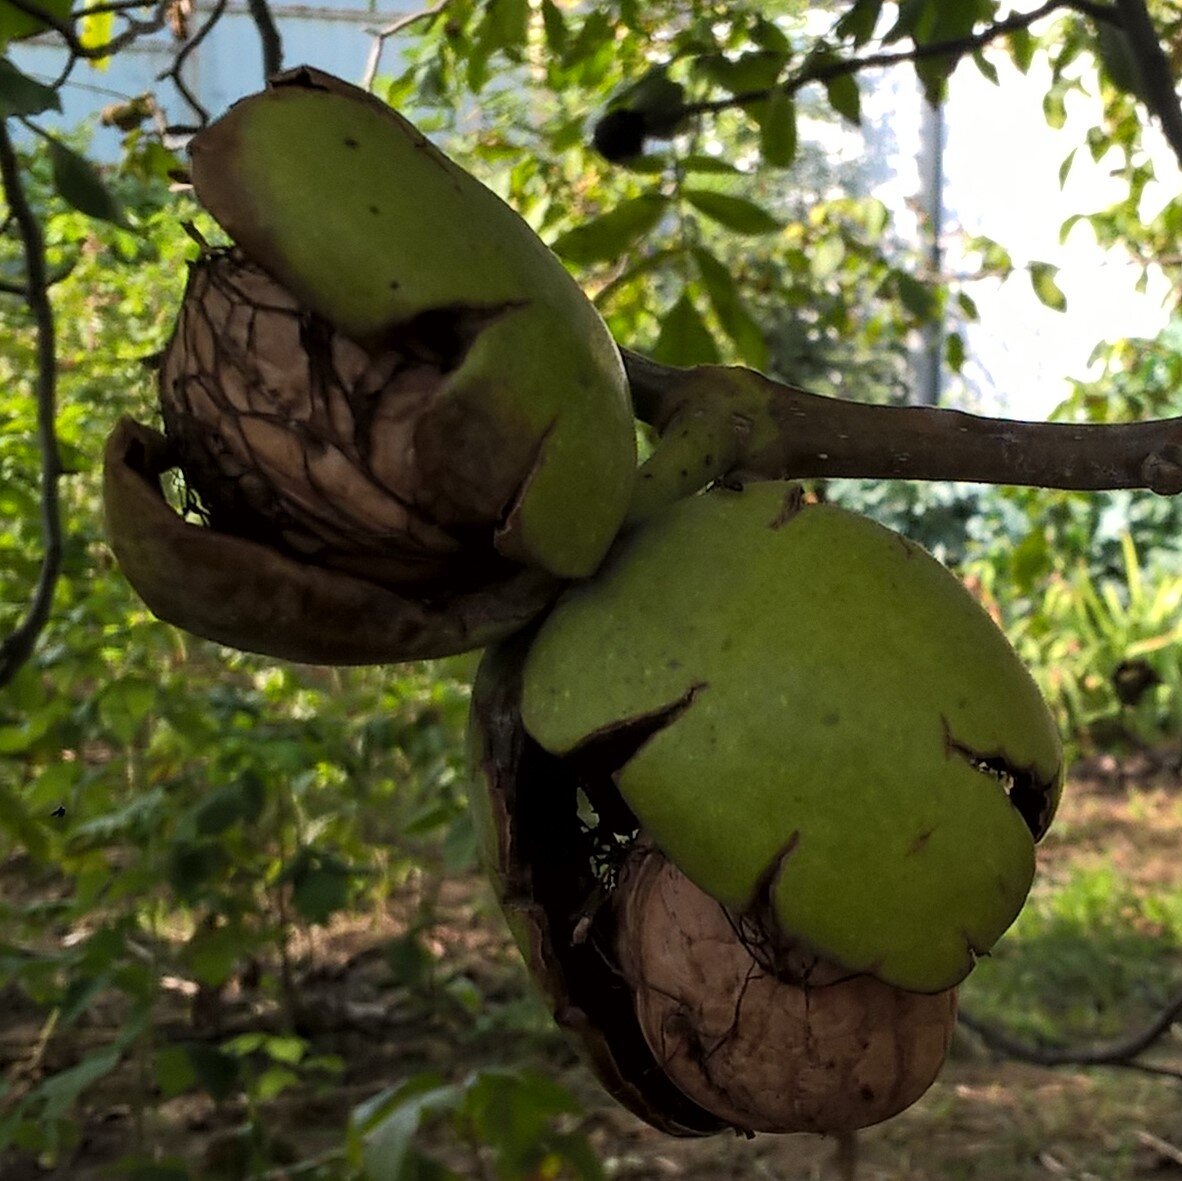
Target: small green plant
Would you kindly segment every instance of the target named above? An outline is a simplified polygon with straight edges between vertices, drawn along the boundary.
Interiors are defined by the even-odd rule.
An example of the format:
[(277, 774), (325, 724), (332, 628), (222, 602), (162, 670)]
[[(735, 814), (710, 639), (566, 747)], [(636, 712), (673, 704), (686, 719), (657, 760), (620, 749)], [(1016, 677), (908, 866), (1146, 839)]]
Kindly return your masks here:
[(1093, 749), (1113, 744), (1156, 745), (1178, 733), (1182, 720), (1182, 576), (1165, 570), (1145, 571), (1130, 534), (1121, 536), (1122, 578), (1093, 574), (1083, 557), (1051, 575), (1042, 599), (1025, 615), (1014, 620), (1009, 635), (1072, 738), (1080, 746)]
[(348, 1134), (346, 1156), (357, 1178), (367, 1181), (460, 1181), (471, 1176), (494, 1177), (499, 1181), (554, 1181), (562, 1177), (586, 1181), (600, 1181), (604, 1174), (590, 1145), (575, 1123), (581, 1107), (566, 1089), (535, 1072), (504, 1069), (478, 1070), (460, 1082), (448, 1083), (435, 1074), (421, 1074), (381, 1093), (354, 1111)]

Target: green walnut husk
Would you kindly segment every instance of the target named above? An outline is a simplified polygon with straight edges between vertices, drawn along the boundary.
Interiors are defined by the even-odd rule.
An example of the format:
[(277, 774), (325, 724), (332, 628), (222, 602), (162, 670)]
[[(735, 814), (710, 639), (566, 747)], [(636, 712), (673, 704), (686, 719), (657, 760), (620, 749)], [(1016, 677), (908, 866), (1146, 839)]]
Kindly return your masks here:
[(1061, 788), (1062, 755), (1055, 725), (1034, 683), (995, 624), (956, 579), (918, 545), (862, 517), (828, 505), (801, 506), (793, 487), (769, 482), (684, 500), (625, 537), (594, 581), (567, 591), (538, 633), (525, 664), (522, 701), (524, 728), (550, 755), (577, 762), (610, 751), (611, 779), (644, 832), (695, 885), (758, 929), (769, 946), (800, 946), (830, 962), (905, 989), (934, 993), (956, 985), (1011, 924), (1028, 893), (1034, 870), (1034, 847), (1053, 816)]
[[(619, 353), (600, 317), (566, 271), (517, 214), (372, 95), (304, 67), (282, 75), (195, 137), (191, 149), (196, 194), (235, 242), (233, 249), (206, 250), (193, 265), (177, 325), (160, 363), (160, 398), (167, 442), (152, 448), (178, 464), (212, 534), (268, 549), (286, 561), (267, 563), (268, 575), (295, 578), (282, 621), (247, 603), (259, 590), (253, 570), (229, 587), (240, 551), (204, 554), (223, 568), (213, 580), (158, 568), (176, 559), (179, 542), (146, 529), (129, 501), (108, 506), (113, 549), (155, 613), (210, 638), (273, 655), (337, 663), (414, 659), (473, 648), (514, 630), (571, 579), (592, 574), (619, 529), (632, 491), (636, 457), (631, 408)], [(386, 628), (371, 648), (366, 645), (367, 620), (340, 653), (322, 636), (310, 636), (329, 580), (341, 575), (391, 592), (413, 624)], [(106, 482), (113, 496), (142, 491), (143, 476), (124, 470)], [(127, 447), (114, 440), (107, 461), (123, 463)], [(222, 601), (207, 599), (208, 581), (217, 582)], [(357, 602), (357, 588), (345, 588), (341, 604)]]

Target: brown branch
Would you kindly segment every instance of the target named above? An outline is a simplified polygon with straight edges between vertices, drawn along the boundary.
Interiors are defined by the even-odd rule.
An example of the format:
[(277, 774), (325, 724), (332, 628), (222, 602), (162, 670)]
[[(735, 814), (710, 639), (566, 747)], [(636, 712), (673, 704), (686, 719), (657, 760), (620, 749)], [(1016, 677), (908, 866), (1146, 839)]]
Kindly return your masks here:
[(1167, 496), (1182, 493), (1182, 418), (1122, 424), (1083, 424), (1008, 420), (931, 407), (868, 404), (806, 392), (739, 367), (701, 366), (695, 369), (671, 369), (625, 349), (624, 355), (637, 415), (658, 429), (663, 441), (643, 469), (634, 516), (640, 517), (671, 499), (687, 495), (714, 479), (838, 477), (921, 480), (948, 480), (1082, 490), (1144, 488)]
[(1088, 1066), (1106, 1065), (1125, 1066), (1182, 1079), (1182, 1071), (1136, 1062), (1137, 1058), (1165, 1035), (1182, 1018), (1182, 990), (1178, 991), (1164, 1007), (1143, 1028), (1125, 1036), (1108, 1042), (1078, 1045), (1040, 1045), (1024, 1042), (1006, 1031), (961, 1010), (957, 1019), (978, 1035), (988, 1047), (1012, 1058), (1038, 1065), (1051, 1066), (1069, 1065)]
[(56, 433), (56, 357), (54, 319), (48, 293), (44, 241), (39, 222), (27, 198), (6, 120), (0, 120), (0, 183), (22, 240), (25, 265), (27, 302), (36, 326), (37, 372), (35, 382), (39, 446), (41, 457), (41, 513), (44, 550), (39, 576), (23, 620), (0, 644), (0, 689), (7, 685), (31, 656), (37, 640), (48, 621), (62, 561), (63, 541), (58, 486), (63, 470)]
[(283, 53), (281, 37), (266, 0), (248, 0), (248, 7), (259, 34), (262, 48), (264, 77), (267, 79), (283, 70)]
[(194, 132), (207, 125), (210, 120), (209, 112), (192, 92), (182, 78), (181, 71), (188, 58), (209, 34), (223, 16), (227, 8), (228, 0), (216, 0), (206, 20), (175, 56), (172, 66), (157, 75), (157, 81), (171, 80), (176, 88), (198, 119), (198, 125), (170, 125), (166, 130), (172, 133)]
[(1119, 11), (1126, 36), (1144, 87), (1144, 99), (1148, 108), (1158, 118), (1164, 135), (1182, 165), (1182, 115), (1171, 65), (1143, 0), (1115, 0), (1115, 6)]
[(387, 40), (416, 23), (433, 18), (443, 12), (448, 6), (450, 0), (438, 0), (437, 4), (421, 11), (401, 16), (383, 28), (369, 31), (373, 41), (365, 70), (360, 84), (363, 89), (368, 90), (372, 87)]
[(965, 37), (916, 45), (910, 50), (890, 51), (822, 63), (811, 67), (806, 64), (800, 73), (772, 87), (738, 93), (726, 99), (687, 104), (683, 109), (683, 115), (714, 113), (766, 99), (778, 90), (791, 95), (811, 82), (825, 82), (866, 69), (889, 67), (904, 63), (951, 56), (959, 58), (981, 50), (999, 38), (1025, 28), (1056, 11), (1065, 10), (1081, 12), (1098, 21), (1119, 24), (1121, 19), (1115, 5), (1084, 0), (1048, 0), (1038, 8), (1026, 13), (1018, 13), (989, 25), (979, 32)]
[(123, 9), (119, 13), (127, 23), (127, 28), (103, 44), (92, 46), (83, 45), (73, 27), (74, 14), (63, 18), (50, 13), (36, 0), (6, 0), (13, 8), (40, 21), (63, 38), (69, 48), (71, 59), (99, 59), (111, 56), (143, 36), (157, 32), (165, 26), (166, 0), (156, 0), (154, 17), (147, 20), (135, 20)]
[[(77, 266), (77, 259), (73, 259), (46, 276), (45, 285), (47, 289), (63, 281), (71, 275)], [(4, 294), (17, 296), (27, 301), (29, 297), (30, 288), (27, 284), (4, 280), (0, 280), (0, 294)]]

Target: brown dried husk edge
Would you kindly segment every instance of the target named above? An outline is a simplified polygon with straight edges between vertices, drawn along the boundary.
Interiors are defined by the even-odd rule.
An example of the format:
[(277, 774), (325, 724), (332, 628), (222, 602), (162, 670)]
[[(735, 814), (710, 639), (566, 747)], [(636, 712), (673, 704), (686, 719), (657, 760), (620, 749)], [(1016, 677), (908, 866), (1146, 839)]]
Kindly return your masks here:
[(174, 451), (162, 434), (125, 417), (115, 426), (105, 446), (103, 491), (108, 540), (125, 575), (154, 615), (201, 637), (249, 652), (312, 664), (363, 665), (442, 657), (480, 648), (511, 634), (540, 613), (561, 589), (562, 583), (546, 573), (525, 569), (494, 585), (449, 598), (419, 601), (350, 575), (300, 562), (262, 544), (185, 521), (166, 501), (159, 478), (177, 465)]

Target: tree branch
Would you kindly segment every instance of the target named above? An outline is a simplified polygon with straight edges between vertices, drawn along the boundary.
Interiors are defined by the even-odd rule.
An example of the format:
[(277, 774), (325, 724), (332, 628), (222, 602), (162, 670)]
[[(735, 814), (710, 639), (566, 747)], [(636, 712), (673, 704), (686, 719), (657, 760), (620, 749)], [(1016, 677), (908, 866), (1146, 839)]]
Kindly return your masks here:
[(779, 383), (746, 368), (717, 366), (675, 370), (625, 349), (624, 357), (637, 415), (660, 431), (662, 441), (642, 470), (633, 517), (637, 520), (670, 500), (689, 495), (712, 480), (755, 478), (861, 477), (878, 479), (949, 480), (1083, 490), (1145, 488), (1166, 496), (1182, 493), (1182, 418), (1122, 424), (1028, 422), (986, 417), (935, 407), (878, 405), (822, 396)]
[(262, 47), (264, 77), (268, 79), (283, 69), (283, 53), (281, 37), (266, 0), (248, 0), (249, 11), (258, 31)]
[(1081, 1066), (1112, 1065), (1128, 1066), (1154, 1073), (1182, 1079), (1182, 1071), (1139, 1063), (1134, 1061), (1169, 1031), (1182, 1015), (1182, 990), (1178, 991), (1154, 1018), (1143, 1028), (1123, 1037), (1108, 1042), (1088, 1045), (1038, 1045), (1024, 1042), (1007, 1032), (961, 1009), (958, 1020), (978, 1035), (988, 1047), (1014, 1059), (1044, 1066), (1077, 1065)]
[(103, 44), (90, 46), (83, 45), (73, 26), (74, 14), (62, 18), (48, 12), (38, 0), (6, 0), (13, 8), (40, 21), (62, 37), (70, 52), (71, 59), (99, 59), (111, 56), (141, 37), (157, 32), (165, 25), (165, 11), (168, 0), (155, 0), (155, 13), (149, 20), (138, 20), (129, 16), (125, 10), (119, 10), (119, 14), (127, 23), (127, 28)]
[(1171, 66), (1143, 0), (1115, 0), (1129, 45), (1142, 79), (1146, 104), (1159, 121), (1165, 137), (1182, 166), (1182, 114)]
[(185, 83), (180, 73), (188, 58), (218, 23), (226, 11), (228, 0), (216, 0), (205, 22), (177, 53), (170, 68), (157, 75), (157, 81), (171, 80), (184, 100), (197, 116), (198, 122), (197, 126), (185, 125), (172, 125), (165, 129), (172, 133), (194, 132), (207, 125), (210, 119), (209, 113)]
[[(47, 289), (63, 281), (71, 275), (77, 266), (77, 259), (73, 259), (46, 276), (45, 285)], [(4, 280), (0, 280), (0, 294), (13, 295), (27, 301), (29, 297), (30, 288), (27, 284)]]
[(54, 320), (49, 295), (43, 236), (39, 222), (28, 201), (6, 121), (0, 119), (0, 181), (23, 245), (27, 301), (36, 326), (37, 371), (35, 385), (41, 465), (41, 510), (44, 551), (38, 580), (23, 620), (0, 644), (0, 689), (9, 684), (33, 652), (37, 639), (49, 619), (54, 592), (61, 569), (63, 543), (58, 484), (63, 471), (56, 433), (56, 358)]
[(386, 41), (415, 23), (435, 17), (447, 8), (449, 0), (439, 0), (436, 4), (424, 10), (401, 16), (383, 28), (369, 31), (373, 41), (365, 70), (360, 84), (363, 89), (370, 90), (376, 76)]
[[(962, 38), (916, 45), (910, 50), (890, 51), (822, 63), (812, 67), (806, 66), (800, 73), (772, 87), (738, 93), (726, 99), (687, 104), (682, 112), (686, 115), (717, 112), (765, 99), (778, 90), (791, 95), (811, 82), (824, 82), (865, 69), (886, 67), (938, 57), (962, 57), (980, 50), (1001, 37), (1029, 26), (1058, 10), (1078, 11), (1096, 20), (1119, 24), (1122, 19), (1115, 5), (1084, 0), (1048, 0), (1038, 8), (1029, 12), (1016, 14), (988, 26), (979, 32)], [(1139, 0), (1123, 0), (1135, 3)]]

